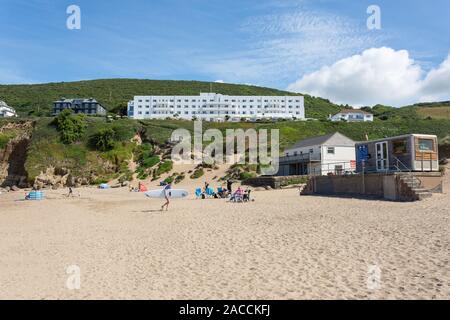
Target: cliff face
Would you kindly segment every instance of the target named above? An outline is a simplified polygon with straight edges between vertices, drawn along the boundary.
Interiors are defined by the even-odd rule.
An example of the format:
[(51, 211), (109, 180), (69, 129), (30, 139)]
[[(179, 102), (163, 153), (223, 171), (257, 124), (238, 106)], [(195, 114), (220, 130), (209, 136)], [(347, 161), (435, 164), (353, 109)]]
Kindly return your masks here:
[(9, 140), (6, 144), (0, 151), (0, 187), (11, 187), (15, 186), (21, 188), (28, 187), (27, 174), (24, 166), (27, 154), (27, 150), (31, 137), (34, 125), (32, 121), (25, 121), (21, 122), (10, 122), (0, 127), (0, 134), (9, 137)]

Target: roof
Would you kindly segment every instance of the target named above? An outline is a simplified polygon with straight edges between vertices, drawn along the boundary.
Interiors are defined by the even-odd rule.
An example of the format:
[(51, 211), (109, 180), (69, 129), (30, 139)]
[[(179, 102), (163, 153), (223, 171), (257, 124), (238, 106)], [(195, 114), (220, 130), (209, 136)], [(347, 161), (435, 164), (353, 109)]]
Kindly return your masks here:
[(344, 109), (342, 110), (337, 114), (341, 113), (342, 114), (354, 113), (365, 114), (371, 115), (372, 114), (363, 110), (357, 109)]
[(296, 149), (301, 148), (312, 146), (328, 144), (330, 145), (345, 146), (355, 146), (355, 141), (338, 132), (336, 132), (331, 134), (320, 136), (310, 138), (302, 140), (298, 142), (293, 146), (287, 149), (288, 150)]
[(3, 109), (7, 109), (11, 111), (11, 112), (15, 112), (15, 110), (11, 107), (7, 105), (4, 101), (0, 100), (0, 108)]
[(408, 134), (390, 137), (387, 137), (373, 140), (363, 141), (359, 141), (355, 143), (358, 144), (362, 144), (375, 143), (377, 142), (390, 141), (405, 138), (411, 137), (428, 138), (433, 138), (437, 139), (437, 135), (423, 134), (411, 133), (413, 134)]
[(92, 102), (97, 102), (97, 100), (93, 98), (80, 98), (70, 99), (62, 98), (59, 100), (54, 102), (57, 102), (55, 103), (62, 102), (75, 103)]

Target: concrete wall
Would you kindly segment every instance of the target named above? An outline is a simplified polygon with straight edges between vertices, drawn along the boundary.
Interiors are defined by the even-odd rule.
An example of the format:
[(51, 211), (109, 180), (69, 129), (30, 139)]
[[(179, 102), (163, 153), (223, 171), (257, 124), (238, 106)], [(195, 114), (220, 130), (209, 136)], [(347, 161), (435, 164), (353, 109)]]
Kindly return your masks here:
[[(411, 201), (415, 200), (415, 192), (403, 182), (401, 174), (394, 174), (372, 173), (374, 174), (339, 176), (322, 176), (312, 177), (308, 184), (304, 190), (304, 194), (333, 195), (344, 195), (366, 197), (373, 197), (382, 199), (402, 201)], [(433, 173), (422, 173), (415, 177), (422, 182), (420, 188), (428, 190), (430, 192), (442, 192), (442, 175)]]
[(252, 178), (246, 180), (241, 183), (244, 185), (246, 185), (254, 187), (270, 187), (275, 189), (279, 189), (281, 186), (286, 185), (288, 181), (298, 180), (302, 179), (306, 181), (307, 177), (308, 176), (300, 176), (296, 175), (298, 176), (272, 176)]

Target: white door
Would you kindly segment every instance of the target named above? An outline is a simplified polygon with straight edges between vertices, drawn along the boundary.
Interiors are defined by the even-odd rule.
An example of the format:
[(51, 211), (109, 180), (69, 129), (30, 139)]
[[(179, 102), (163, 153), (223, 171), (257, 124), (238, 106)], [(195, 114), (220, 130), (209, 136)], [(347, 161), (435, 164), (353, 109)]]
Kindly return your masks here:
[(380, 143), (376, 143), (376, 163), (377, 171), (385, 171), (389, 169), (388, 152), (388, 143), (386, 142), (378, 142)]

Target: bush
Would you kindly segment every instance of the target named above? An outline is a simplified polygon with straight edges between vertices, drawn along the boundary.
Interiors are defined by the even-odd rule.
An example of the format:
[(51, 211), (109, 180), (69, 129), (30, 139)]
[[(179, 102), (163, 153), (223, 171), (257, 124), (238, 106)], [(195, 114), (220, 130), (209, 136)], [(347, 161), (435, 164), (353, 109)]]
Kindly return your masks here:
[(192, 179), (197, 179), (203, 176), (204, 175), (204, 171), (203, 168), (198, 168), (200, 169), (196, 169), (192, 175), (189, 177)]
[(252, 172), (242, 172), (241, 174), (240, 172), (239, 179), (241, 180), (245, 180), (256, 177), (256, 174)]
[(173, 169), (173, 163), (171, 160), (167, 160), (162, 163), (161, 163), (155, 172), (154, 176), (157, 177), (158, 177), (163, 174), (169, 172)]
[(115, 133), (113, 129), (109, 128), (103, 128), (105, 129), (100, 129), (97, 133), (92, 136), (91, 137), (89, 143), (91, 146), (97, 150), (102, 151), (108, 151), (113, 149), (115, 144), (115, 140), (114, 139)]
[(281, 186), (285, 186), (301, 184), (306, 184), (308, 180), (308, 177), (301, 177), (299, 178), (292, 178), (288, 180), (283, 181), (281, 182)]
[(0, 134), (0, 149), (3, 149), (9, 142), (12, 138), (12, 136), (7, 134)]
[(141, 165), (145, 168), (150, 168), (154, 166), (160, 162), (160, 160), (158, 156), (152, 156), (152, 157), (142, 160)]
[(66, 144), (70, 144), (78, 140), (82, 137), (84, 133), (86, 128), (85, 117), (83, 114), (73, 115), (71, 109), (64, 109), (55, 119), (55, 123), (57, 128), (60, 133), (61, 141)]

